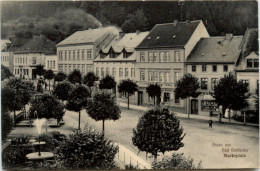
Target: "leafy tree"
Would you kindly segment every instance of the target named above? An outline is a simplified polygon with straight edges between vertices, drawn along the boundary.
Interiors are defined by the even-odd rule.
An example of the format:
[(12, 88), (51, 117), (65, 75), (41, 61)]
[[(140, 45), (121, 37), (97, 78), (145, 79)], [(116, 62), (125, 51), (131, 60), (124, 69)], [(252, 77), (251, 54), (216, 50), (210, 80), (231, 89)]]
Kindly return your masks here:
[(8, 111), (4, 111), (2, 108), (1, 117), (1, 128), (2, 132), (1, 133), (2, 137), (1, 137), (2, 139), (2, 143), (3, 141), (10, 132), (11, 132), (13, 124), (12, 124), (13, 122), (9, 112)]
[(136, 83), (131, 80), (127, 79), (128, 80), (122, 80), (122, 82), (118, 85), (118, 89), (119, 93), (122, 93), (123, 92), (128, 94), (128, 110), (129, 108), (129, 96), (133, 95), (138, 89), (138, 87)]
[(70, 82), (66, 81), (60, 83), (58, 83), (56, 87), (54, 89), (53, 94), (59, 99), (63, 101), (68, 100), (69, 98), (69, 93), (72, 88), (72, 86)]
[(67, 75), (66, 74), (62, 72), (59, 72), (55, 75), (54, 80), (58, 82), (64, 81), (67, 77)]
[(161, 87), (157, 84), (150, 84), (147, 88), (146, 86), (146, 91), (150, 97), (152, 97), (154, 100), (154, 105), (156, 104), (156, 100), (155, 100), (157, 97), (157, 103), (158, 105), (161, 95)]
[(44, 72), (44, 78), (48, 80), (49, 80), (49, 92), (50, 90), (50, 80), (52, 80), (53, 79), (55, 75), (53, 71), (52, 70), (48, 70)]
[(183, 133), (183, 129), (180, 125), (180, 121), (177, 118), (174, 113), (170, 113), (169, 110), (159, 106), (149, 110), (145, 112), (139, 120), (138, 124), (136, 129), (133, 129), (133, 135), (132, 140), (134, 145), (137, 146), (140, 151), (144, 151), (147, 153), (151, 153), (154, 157), (156, 162), (158, 152), (162, 152), (163, 154), (167, 151), (172, 151), (172, 150), (176, 151), (180, 148), (184, 146), (182, 141), (185, 135)]
[(98, 77), (92, 72), (88, 72), (84, 77), (83, 79), (83, 83), (87, 85), (89, 87), (93, 87), (94, 86), (94, 82), (97, 81), (98, 81)]
[(35, 73), (36, 71), (36, 74), (40, 76), (44, 75), (45, 71), (45, 70), (43, 65), (37, 65), (36, 68)]
[(3, 108), (7, 109), (5, 110), (13, 111), (14, 113), (14, 127), (16, 124), (16, 112), (17, 110), (21, 110), (30, 100), (35, 91), (35, 90), (34, 86), (32, 82), (25, 81), (14, 77), (7, 80), (4, 80), (2, 83), (1, 99)]
[(125, 32), (135, 32), (137, 30), (146, 31), (147, 27), (147, 18), (146, 18), (144, 13), (142, 9), (139, 9), (133, 13), (128, 15), (126, 20), (125, 21), (122, 25), (122, 30)]
[(116, 168), (116, 165), (114, 161), (115, 156), (118, 151), (118, 147), (116, 146), (109, 140), (102, 135), (86, 128), (81, 132), (75, 133), (69, 136), (69, 138), (62, 141), (60, 145), (57, 149), (57, 157), (59, 162), (67, 169), (110, 169)]
[(181, 154), (177, 153), (173, 153), (171, 157), (167, 156), (165, 156), (161, 159), (163, 160), (158, 162), (153, 162), (152, 164), (152, 168), (156, 170), (166, 169), (167, 170), (179, 169), (183, 170), (198, 169), (202, 169), (202, 167), (201, 162), (197, 164), (197, 167), (194, 163), (194, 161), (193, 159), (189, 157), (187, 159), (184, 155), (183, 157), (183, 153)]
[(242, 80), (238, 81), (237, 80), (235, 76), (230, 71), (230, 73), (224, 76), (224, 78), (221, 78), (218, 84), (214, 87), (214, 91), (212, 94), (213, 97), (218, 104), (223, 106), (223, 110), (225, 110), (227, 107), (229, 110), (229, 123), (230, 121), (230, 110), (240, 110), (248, 106), (248, 104), (247, 100), (250, 95), (248, 92), (248, 83), (243, 83)]
[[(258, 111), (259, 111), (259, 88), (257, 85), (257, 89), (255, 91), (256, 96), (255, 97), (255, 109)], [(260, 112), (256, 112), (258, 113)]]
[[(195, 98), (199, 96), (201, 94), (198, 91), (198, 90), (200, 87), (199, 83), (197, 78), (191, 74), (185, 74), (181, 79), (177, 81), (175, 90), (174, 90), (176, 98), (180, 98), (184, 99), (187, 98), (187, 103), (188, 105), (190, 101), (190, 97), (194, 97)], [(189, 104), (187, 108), (188, 117), (189, 119)]]
[(7, 78), (10, 78), (12, 75), (13, 77), (13, 75), (9, 69), (9, 68), (3, 65), (1, 65), (1, 81)]
[(113, 77), (109, 76), (110, 75), (106, 75), (103, 79), (100, 80), (99, 88), (102, 89), (112, 89), (116, 87), (116, 83)]
[(68, 81), (72, 83), (73, 84), (77, 83), (81, 84), (82, 77), (80, 71), (79, 70), (75, 70), (71, 72), (68, 76)]
[(116, 104), (115, 97), (110, 94), (106, 92), (99, 92), (101, 93), (96, 93), (94, 94), (92, 99), (88, 104), (86, 108), (86, 110), (90, 117), (95, 120), (98, 121), (102, 120), (103, 124), (103, 128), (102, 130), (104, 136), (105, 127), (104, 122), (105, 124), (105, 120), (116, 120), (120, 118), (120, 115), (121, 111), (118, 105)]
[(69, 110), (74, 111), (79, 113), (78, 128), (79, 131), (80, 129), (80, 115), (81, 110), (83, 110), (87, 105), (88, 101), (88, 97), (92, 96), (85, 85), (75, 85), (69, 92), (69, 97), (67, 101), (66, 108)]

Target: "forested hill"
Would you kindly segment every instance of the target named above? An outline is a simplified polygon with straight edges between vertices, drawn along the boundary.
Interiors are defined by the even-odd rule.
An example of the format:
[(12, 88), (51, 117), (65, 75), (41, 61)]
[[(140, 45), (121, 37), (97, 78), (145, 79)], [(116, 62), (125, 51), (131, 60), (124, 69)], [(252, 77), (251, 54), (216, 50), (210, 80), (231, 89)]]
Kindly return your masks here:
[(236, 35), (243, 35), (247, 27), (258, 27), (257, 2), (252, 1), (250, 2), (229, 1), (215, 2), (185, 2), (182, 7), (178, 2), (156, 2), (152, 1), (148, 2), (141, 1), (135, 2), (111, 2), (67, 1), (56, 1), (52, 2), (48, 1), (14, 2), (1, 2), (1, 37), (13, 39), (16, 38), (27, 38), (36, 35), (43, 34), (57, 43), (76, 31), (91, 28), (96, 28), (102, 25), (113, 25), (121, 27), (126, 32), (133, 32), (138, 29), (142, 31), (149, 30), (156, 24), (172, 22), (176, 19), (181, 20), (203, 20), (211, 36), (222, 35), (226, 33), (233, 33)]

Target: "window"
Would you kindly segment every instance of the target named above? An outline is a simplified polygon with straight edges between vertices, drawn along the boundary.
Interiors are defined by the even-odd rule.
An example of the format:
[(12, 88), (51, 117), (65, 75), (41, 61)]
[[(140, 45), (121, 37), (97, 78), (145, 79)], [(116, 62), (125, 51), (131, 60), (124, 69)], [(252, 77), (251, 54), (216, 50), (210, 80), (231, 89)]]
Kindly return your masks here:
[(84, 51), (86, 50), (82, 49), (82, 60), (86, 59), (85, 58), (84, 55)]
[(144, 52), (140, 52), (140, 60), (141, 62), (145, 62), (145, 53)]
[(176, 104), (180, 103), (180, 99), (176, 97), (178, 96), (175, 95), (175, 102)]
[(71, 60), (71, 51), (69, 51), (69, 60)]
[(115, 77), (116, 75), (116, 68), (113, 68), (112, 71), (112, 76)]
[(165, 60), (166, 62), (170, 62), (169, 52), (167, 52), (169, 51), (165, 52)]
[(180, 51), (175, 51), (175, 62), (180, 62)]
[(207, 78), (201, 78), (201, 89), (207, 89)]
[(217, 65), (213, 65), (212, 67), (212, 71), (215, 72), (217, 72)]
[(148, 81), (153, 81), (153, 73), (154, 72), (150, 71), (148, 73)]
[(125, 77), (128, 77), (128, 68), (125, 68)]
[(20, 64), (22, 64), (22, 58), (20, 58)]
[(246, 82), (249, 86), (249, 80), (242, 80), (242, 84), (243, 82), (245, 84)]
[(164, 62), (164, 58), (165, 54), (164, 52), (160, 52), (159, 55), (159, 62)]
[(96, 70), (96, 76), (100, 77), (99, 76), (99, 67), (97, 67)]
[(170, 100), (170, 93), (164, 93), (164, 102), (169, 102)]
[(60, 63), (58, 69), (61, 73), (62, 69), (62, 65)]
[(106, 75), (110, 75), (110, 68), (107, 67), (106, 70)]
[(153, 52), (153, 62), (157, 62), (158, 54), (157, 52)]
[(66, 74), (67, 72), (67, 67), (66, 64), (64, 70)]
[(194, 66), (196, 65), (192, 66), (192, 72), (196, 72), (196, 66)]
[(145, 72), (144, 71), (140, 71), (140, 79), (141, 81), (145, 81)]
[(135, 69), (133, 68), (131, 68), (131, 77), (134, 78), (135, 76)]
[(75, 60), (75, 51), (73, 51), (73, 60)]
[(165, 72), (165, 82), (169, 82), (169, 72)]
[(259, 66), (259, 60), (258, 59), (254, 59), (254, 68), (258, 68)]
[(36, 57), (32, 57), (32, 64), (36, 64)]
[(104, 77), (104, 68), (102, 66), (101, 71), (101, 77)]
[(69, 65), (69, 74), (71, 71), (71, 65)]
[(180, 72), (174, 72), (174, 81), (177, 82), (180, 78)]
[(55, 68), (55, 61), (53, 61), (53, 68)]
[(202, 72), (206, 72), (207, 68), (206, 65), (202, 65)]
[(85, 71), (85, 65), (83, 63), (82, 68), (82, 72), (84, 75)]
[(252, 68), (253, 66), (253, 60), (251, 59), (247, 59), (247, 68)]
[(80, 65), (78, 63), (77, 68), (79, 71), (80, 69)]
[(80, 60), (80, 51), (78, 49), (77, 54), (77, 60)]
[(77, 69), (76, 68), (76, 64), (73, 65), (73, 70)]
[(65, 51), (64, 60), (67, 60), (67, 51)]
[(123, 68), (119, 68), (119, 77), (123, 77)]
[(164, 72), (160, 72), (159, 76), (159, 80), (160, 82), (164, 82)]
[(110, 53), (110, 58), (115, 58), (115, 53), (111, 52)]
[(153, 62), (153, 53), (152, 52), (148, 52), (148, 62)]
[(212, 78), (211, 81), (211, 89), (214, 90), (214, 88), (217, 84), (218, 83), (218, 79), (216, 78)]
[(87, 59), (92, 59), (91, 50), (87, 50)]
[(47, 66), (49, 69), (50, 67), (50, 61), (46, 62), (48, 63)]
[(223, 71), (226, 72), (228, 71), (228, 65), (224, 65), (223, 67)]
[(158, 82), (158, 72), (156, 71), (154, 72), (153, 73), (154, 77), (154, 81)]

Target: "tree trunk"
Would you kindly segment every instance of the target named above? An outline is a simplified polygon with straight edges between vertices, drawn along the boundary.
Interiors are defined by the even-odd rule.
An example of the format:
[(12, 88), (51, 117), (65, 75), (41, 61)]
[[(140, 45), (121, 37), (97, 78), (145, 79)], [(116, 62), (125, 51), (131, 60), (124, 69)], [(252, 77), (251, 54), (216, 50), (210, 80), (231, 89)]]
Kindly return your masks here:
[(188, 96), (187, 101), (187, 108), (188, 118), (190, 118), (190, 114), (189, 110), (190, 106), (190, 100)]
[(14, 127), (16, 127), (16, 111), (14, 109)]
[(46, 117), (46, 133), (47, 131), (47, 126), (48, 128), (47, 122), (48, 124), (48, 119)]
[(129, 91), (128, 93), (128, 110), (129, 108)]
[(78, 125), (78, 130), (80, 130), (80, 122), (81, 114), (79, 110), (79, 112)]
[(244, 114), (244, 125), (246, 125), (246, 112), (244, 111), (243, 110)]
[(104, 125), (105, 121), (106, 120), (102, 120), (103, 124), (102, 133), (104, 137), (105, 134), (105, 123)]
[(49, 92), (50, 90), (50, 79), (49, 81)]
[(231, 123), (230, 112), (230, 108), (228, 111), (229, 123)]
[(157, 162), (157, 151), (156, 154), (154, 156), (154, 162)]

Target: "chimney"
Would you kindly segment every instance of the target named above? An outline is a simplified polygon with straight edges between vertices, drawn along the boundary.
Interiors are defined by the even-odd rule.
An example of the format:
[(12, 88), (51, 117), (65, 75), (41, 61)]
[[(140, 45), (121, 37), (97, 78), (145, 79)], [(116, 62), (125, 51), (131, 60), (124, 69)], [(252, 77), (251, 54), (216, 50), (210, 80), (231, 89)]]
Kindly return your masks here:
[(119, 39), (121, 39), (125, 34), (125, 33), (121, 31), (120, 33), (119, 31)]
[(140, 34), (140, 30), (136, 30), (136, 33), (137, 35)]
[(233, 34), (231, 33), (227, 33), (225, 37), (226, 40), (231, 40), (233, 38)]
[(176, 26), (177, 26), (178, 22), (179, 21), (175, 19), (173, 25)]

